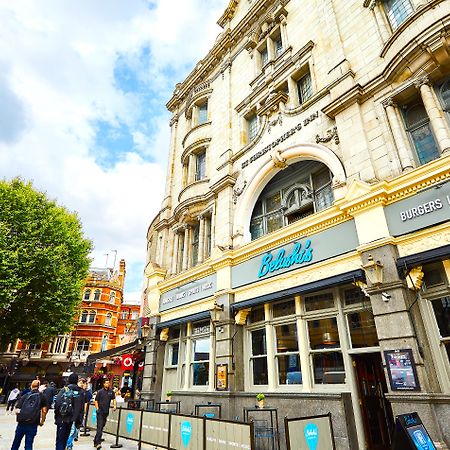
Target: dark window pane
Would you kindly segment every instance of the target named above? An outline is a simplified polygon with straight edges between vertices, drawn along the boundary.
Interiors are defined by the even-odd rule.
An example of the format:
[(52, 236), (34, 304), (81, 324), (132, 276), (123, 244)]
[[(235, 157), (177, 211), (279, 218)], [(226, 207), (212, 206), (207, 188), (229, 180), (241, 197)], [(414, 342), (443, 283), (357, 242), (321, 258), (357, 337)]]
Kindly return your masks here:
[(263, 305), (258, 307), (254, 308), (253, 307), (250, 313), (250, 322), (253, 323), (254, 323), (266, 320), (265, 319), (265, 314)]
[(314, 295), (305, 297), (305, 305), (306, 311), (311, 311), (324, 309), (333, 308), (334, 304), (333, 293), (326, 293), (324, 294)]
[(170, 328), (170, 330), (169, 335), (170, 339), (178, 339), (180, 336), (180, 327), (175, 327), (177, 328)]
[(269, 233), (273, 231), (275, 231), (283, 227), (283, 216), (281, 212), (277, 212), (267, 216), (267, 232)]
[(445, 277), (443, 273), (443, 267), (442, 262), (438, 262), (440, 263), (429, 264), (423, 267), (424, 277), (424, 283), (427, 288), (431, 288), (435, 286), (441, 285), (445, 283)]
[(258, 330), (252, 331), (251, 337), (252, 341), (252, 354), (253, 356), (262, 355), (266, 355), (267, 353), (266, 340), (265, 333), (265, 329), (262, 329)]
[(345, 373), (342, 355), (340, 352), (328, 352), (324, 353), (313, 354), (314, 383), (318, 384), (336, 384), (345, 382)]
[(279, 377), (279, 384), (302, 384), (302, 372), (301, 374), (299, 355), (283, 355), (277, 356)]
[(209, 373), (209, 362), (204, 362), (202, 363), (194, 363), (193, 366), (193, 385), (208, 385)]
[(266, 199), (266, 212), (269, 212), (277, 210), (281, 207), (281, 192), (276, 192), (278, 193), (273, 194)]
[(348, 289), (344, 291), (344, 295), (345, 303), (346, 306), (358, 304), (364, 302), (365, 300), (369, 301), (369, 300), (359, 288), (356, 288), (352, 289)]
[(276, 337), (277, 353), (289, 352), (293, 352), (298, 351), (298, 347), (297, 330), (296, 323), (287, 324), (279, 325), (275, 327)]
[(411, 133), (420, 163), (423, 164), (439, 158), (440, 154), (433, 136), (431, 130), (429, 123), (427, 123), (411, 131)]
[(340, 346), (336, 317), (321, 319), (313, 321), (308, 321), (308, 329), (310, 345), (310, 349), (318, 349), (335, 348)]
[(441, 337), (445, 338), (450, 336), (450, 297), (448, 296), (431, 302), (432, 304)]
[(295, 301), (293, 300), (290, 300), (274, 304), (273, 307), (273, 317), (278, 317), (295, 314)]
[(252, 359), (253, 373), (253, 385), (268, 385), (268, 379), (267, 358), (265, 357), (262, 358), (256, 358)]
[(173, 344), (172, 347), (171, 361), (171, 365), (177, 365), (178, 363), (179, 348), (179, 344)]
[(372, 312), (373, 311), (366, 310), (357, 312), (348, 315), (348, 324), (350, 332), (352, 347), (355, 348), (378, 346), (378, 341), (374, 318)]
[(263, 219), (261, 218), (251, 219), (250, 229), (252, 240), (256, 239), (264, 235), (263, 223)]

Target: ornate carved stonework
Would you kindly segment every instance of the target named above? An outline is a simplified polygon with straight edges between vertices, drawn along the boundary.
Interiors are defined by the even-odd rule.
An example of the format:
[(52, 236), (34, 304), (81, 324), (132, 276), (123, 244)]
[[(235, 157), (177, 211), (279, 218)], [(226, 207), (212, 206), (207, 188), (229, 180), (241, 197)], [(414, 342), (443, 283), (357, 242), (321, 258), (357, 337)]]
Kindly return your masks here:
[(390, 97), (388, 98), (382, 102), (383, 107), (386, 109), (386, 108), (391, 106), (393, 107), (397, 107), (397, 105), (394, 101), (392, 97)]
[(286, 158), (283, 158), (281, 155), (281, 150), (277, 150), (279, 149), (275, 150), (271, 153), (271, 158), (273, 163), (276, 168), (284, 169), (288, 166), (286, 163)]
[(428, 77), (426, 76), (424, 76), (414, 81), (414, 84), (415, 88), (419, 89), (424, 85), (430, 85), (430, 81)]
[(422, 285), (423, 281), (424, 274), (422, 270), (422, 266), (418, 266), (413, 268), (409, 271), (409, 272), (406, 278), (407, 284), (409, 289), (416, 291), (420, 289)]
[(235, 316), (235, 323), (238, 325), (245, 325), (247, 317), (251, 310), (251, 308), (246, 308), (238, 311)]
[(233, 204), (235, 204), (236, 205), (238, 197), (242, 194), (247, 184), (247, 182), (248, 181), (244, 180), (241, 186), (235, 186), (233, 190)]
[(272, 120), (268, 122), (268, 133), (270, 133), (272, 127), (278, 125), (276, 124), (282, 125), (282, 115), (280, 111), (276, 119)]
[(320, 137), (317, 133), (316, 138), (316, 143), (325, 143), (330, 142), (333, 138), (335, 143), (337, 145), (340, 143), (338, 133), (337, 131), (337, 127), (336, 126), (329, 130), (327, 131), (327, 135), (324, 137)]

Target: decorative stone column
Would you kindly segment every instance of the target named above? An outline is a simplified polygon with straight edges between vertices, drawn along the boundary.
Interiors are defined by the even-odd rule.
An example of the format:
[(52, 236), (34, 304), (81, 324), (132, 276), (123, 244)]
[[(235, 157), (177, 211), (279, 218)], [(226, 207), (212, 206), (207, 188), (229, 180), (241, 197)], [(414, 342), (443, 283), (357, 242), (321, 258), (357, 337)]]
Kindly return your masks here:
[(199, 264), (203, 262), (204, 258), (205, 250), (205, 235), (204, 237), (205, 231), (205, 218), (202, 214), (199, 217), (199, 237), (198, 258), (198, 262)]
[(196, 159), (196, 156), (192, 153), (191, 153), (188, 158), (188, 167), (187, 186), (195, 181)]
[(388, 98), (387, 100), (382, 103), (386, 111), (388, 119), (400, 161), (401, 167), (403, 171), (408, 171), (413, 169), (413, 161), (412, 156), (406, 144), (406, 140), (403, 131), (403, 127), (398, 117), (397, 106), (394, 102), (392, 98)]
[(265, 325), (266, 339), (267, 357), (268, 379), (268, 388), (270, 392), (276, 389), (277, 383), (276, 377), (277, 369), (276, 371), (275, 350), (273, 345), (271, 344), (275, 342), (275, 338), (273, 328), (269, 323), (270, 317), (270, 303), (264, 304), (266, 327)]
[(182, 270), (186, 270), (189, 266), (189, 249), (190, 227), (186, 225), (185, 227), (184, 236), (183, 259), (182, 257)]
[(414, 83), (416, 88), (419, 90), (423, 103), (430, 121), (430, 123), (436, 138), (438, 147), (442, 153), (446, 152), (450, 150), (450, 133), (446, 121), (441, 112), (441, 108), (434, 95), (428, 77), (422, 77)]
[(274, 60), (276, 56), (275, 54), (274, 45), (272, 39), (269, 37), (267, 37), (266, 42), (267, 49), (268, 55), (268, 61), (272, 61)]
[(383, 6), (376, 1), (377, 0), (372, 0), (369, 6), (370, 10), (373, 12), (381, 38), (383, 44), (389, 39), (390, 35), (387, 27), (386, 22), (384, 15), (380, 9)]
[(176, 274), (178, 268), (177, 268), (179, 257), (179, 240), (180, 236), (179, 234), (179, 230), (174, 230), (174, 235), (173, 252), (172, 259), (171, 272), (172, 274)]
[(287, 20), (285, 16), (281, 14), (280, 19), (280, 29), (282, 40), (283, 46), (284, 51), (289, 45), (287, 30)]

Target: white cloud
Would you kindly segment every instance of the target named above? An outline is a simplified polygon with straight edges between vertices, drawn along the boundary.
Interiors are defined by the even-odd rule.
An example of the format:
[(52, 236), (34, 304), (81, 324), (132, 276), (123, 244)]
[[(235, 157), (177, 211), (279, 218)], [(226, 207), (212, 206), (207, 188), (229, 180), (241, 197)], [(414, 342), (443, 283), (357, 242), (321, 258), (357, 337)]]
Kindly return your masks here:
[[(134, 281), (125, 294), (136, 298), (145, 260), (147, 226), (160, 207), (165, 181), (165, 163), (169, 142), (168, 112), (161, 112), (175, 84), (185, 77), (189, 68), (206, 55), (220, 29), (214, 24), (229, 1), (225, 0), (160, 0), (150, 3), (143, 0), (83, 0), (75, 2), (67, 0), (22, 0), (18, 2), (0, 0), (0, 134), (0, 177), (11, 178), (18, 175), (34, 181), (35, 186), (79, 214), (87, 234), (94, 242), (94, 265), (105, 265), (105, 253), (110, 253), (110, 265), (113, 258), (111, 250), (118, 249), (117, 259), (126, 258), (129, 279)], [(124, 152), (103, 164), (94, 153), (98, 120), (114, 125), (127, 124), (132, 135), (132, 145)], [(137, 92), (121, 90), (113, 75), (119, 57), (125, 61), (141, 82), (147, 83), (149, 98), (144, 101)], [(151, 124), (151, 136), (142, 125), (143, 117)], [(142, 54), (149, 56), (149, 61), (142, 60)]]

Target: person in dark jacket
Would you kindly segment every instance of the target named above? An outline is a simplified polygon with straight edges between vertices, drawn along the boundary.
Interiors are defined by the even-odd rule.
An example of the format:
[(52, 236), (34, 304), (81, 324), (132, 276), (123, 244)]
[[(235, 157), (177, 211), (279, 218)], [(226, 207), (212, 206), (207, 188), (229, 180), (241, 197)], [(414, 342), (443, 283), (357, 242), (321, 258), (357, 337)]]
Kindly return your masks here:
[(97, 429), (96, 434), (94, 440), (94, 446), (97, 450), (101, 448), (102, 435), (103, 429), (106, 423), (109, 412), (111, 401), (113, 402), (113, 406), (114, 412), (116, 409), (116, 401), (114, 391), (111, 389), (110, 382), (107, 378), (103, 384), (103, 388), (99, 390), (95, 398), (94, 402), (96, 411)]
[(53, 399), (56, 393), (56, 389), (53, 382), (49, 384), (46, 380), (44, 383), (46, 387), (45, 388), (42, 392), (47, 402), (48, 408), (49, 409), (51, 408), (53, 403)]
[[(55, 450), (65, 450), (71, 429), (73, 424), (75, 424), (76, 428), (80, 428), (83, 419), (84, 405), (84, 390), (77, 385), (78, 381), (78, 375), (74, 373), (71, 373), (68, 379), (68, 384), (59, 392), (55, 401), (55, 413), (56, 435), (56, 441)], [(67, 408), (68, 398), (70, 398), (71, 407)]]

